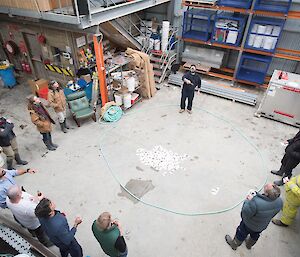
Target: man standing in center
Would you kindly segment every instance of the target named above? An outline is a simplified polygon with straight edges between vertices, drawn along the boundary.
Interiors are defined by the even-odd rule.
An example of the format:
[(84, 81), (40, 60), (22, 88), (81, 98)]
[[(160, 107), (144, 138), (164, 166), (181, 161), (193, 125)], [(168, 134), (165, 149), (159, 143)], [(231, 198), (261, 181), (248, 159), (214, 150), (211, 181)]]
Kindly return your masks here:
[[(246, 245), (247, 249), (251, 249), (254, 244), (256, 243), (260, 236), (261, 232), (265, 230), (274, 216), (280, 211), (283, 205), (282, 199), (280, 197), (280, 189), (276, 184), (269, 183), (264, 186), (264, 194), (256, 193), (257, 195), (249, 194), (244, 202), (241, 213), (242, 220), (236, 230), (236, 233), (233, 239), (228, 235), (225, 236), (225, 239), (232, 249), (235, 250), (246, 240)], [(249, 238), (246, 237), (250, 234)]]
[(186, 105), (186, 99), (188, 99), (188, 100), (187, 110), (190, 115), (192, 112), (192, 105), (194, 96), (195, 88), (198, 87), (198, 93), (201, 87), (201, 80), (200, 76), (196, 73), (196, 67), (195, 65), (191, 65), (190, 70), (184, 74), (183, 78), (182, 76), (183, 84), (181, 98), (181, 108), (179, 112), (181, 113), (185, 111)]

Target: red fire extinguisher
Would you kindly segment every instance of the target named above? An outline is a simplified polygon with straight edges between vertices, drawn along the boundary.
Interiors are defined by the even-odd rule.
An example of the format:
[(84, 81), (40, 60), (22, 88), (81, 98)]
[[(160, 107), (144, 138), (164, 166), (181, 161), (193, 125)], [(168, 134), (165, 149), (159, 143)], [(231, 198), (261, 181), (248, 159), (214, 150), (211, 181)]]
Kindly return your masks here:
[(28, 73), (32, 73), (31, 68), (29, 64), (29, 63), (26, 62), (25, 66), (27, 74)]

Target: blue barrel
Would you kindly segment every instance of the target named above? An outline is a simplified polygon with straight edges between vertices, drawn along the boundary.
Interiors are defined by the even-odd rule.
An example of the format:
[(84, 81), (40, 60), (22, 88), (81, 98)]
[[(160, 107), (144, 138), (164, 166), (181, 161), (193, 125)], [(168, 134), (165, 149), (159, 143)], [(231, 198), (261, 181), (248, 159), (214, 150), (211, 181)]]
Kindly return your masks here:
[(12, 66), (9, 67), (5, 69), (0, 69), (0, 75), (4, 83), (4, 87), (8, 87), (11, 88), (15, 86), (16, 84), (16, 80), (14, 74), (14, 70)]

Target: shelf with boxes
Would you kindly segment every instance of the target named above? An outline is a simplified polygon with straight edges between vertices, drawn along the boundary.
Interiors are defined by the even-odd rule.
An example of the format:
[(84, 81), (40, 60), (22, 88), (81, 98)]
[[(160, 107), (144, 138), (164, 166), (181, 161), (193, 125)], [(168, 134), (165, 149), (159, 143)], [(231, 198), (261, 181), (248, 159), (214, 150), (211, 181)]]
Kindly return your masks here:
[(254, 49), (274, 53), (282, 32), (285, 21), (284, 19), (279, 19), (266, 17), (256, 16), (252, 20), (250, 26), (245, 45), (245, 48)]
[[(241, 60), (246, 64), (250, 62), (260, 62), (260, 66), (269, 67), (272, 57), (294, 61), (300, 61), (300, 51), (291, 49), (277, 48), (286, 20), (290, 18), (300, 19), (300, 11), (289, 11), (290, 5), (290, 1), (257, 1), (219, 0), (217, 5), (208, 7), (202, 6), (196, 6), (182, 3), (190, 8), (196, 7), (200, 10), (217, 10), (215, 17), (215, 23), (213, 32), (210, 40), (206, 40), (184, 37), (181, 39), (185, 42), (235, 50), (240, 52), (234, 70), (233, 81), (241, 81), (253, 85), (257, 85), (262, 84), (267, 81), (267, 72), (264, 68), (260, 74), (256, 69), (252, 70), (252, 66), (240, 64)], [(226, 28), (223, 21), (230, 16), (239, 16), (244, 18), (241, 23), (244, 27), (241, 31), (240, 35), (233, 29), (224, 32), (222, 26)], [(208, 75), (219, 77), (224, 75), (213, 72), (210, 72)], [(252, 79), (248, 74), (257, 74), (258, 79)], [(268, 3), (272, 2), (272, 8), (264, 8)], [(224, 12), (227, 17), (222, 17)], [(236, 23), (229, 24), (234, 26)], [(265, 75), (264, 80), (262, 77)]]
[(222, 11), (223, 12), (218, 12), (215, 18), (215, 22), (213, 31), (212, 42), (216, 42), (222, 44), (226, 44), (234, 46), (238, 46), (240, 45), (244, 30), (247, 18), (247, 16), (243, 14), (237, 13), (230, 13)]

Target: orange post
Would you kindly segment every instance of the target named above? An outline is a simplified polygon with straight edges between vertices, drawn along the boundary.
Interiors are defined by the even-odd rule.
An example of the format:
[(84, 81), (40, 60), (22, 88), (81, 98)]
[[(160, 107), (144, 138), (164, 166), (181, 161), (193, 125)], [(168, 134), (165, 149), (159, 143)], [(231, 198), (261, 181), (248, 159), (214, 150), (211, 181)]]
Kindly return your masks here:
[(108, 94), (106, 82), (106, 75), (104, 62), (103, 51), (103, 46), (102, 41), (103, 37), (102, 34), (94, 34), (93, 38), (95, 54), (96, 56), (96, 63), (98, 72), (98, 76), (100, 85), (100, 91), (102, 106), (109, 101), (108, 100)]

